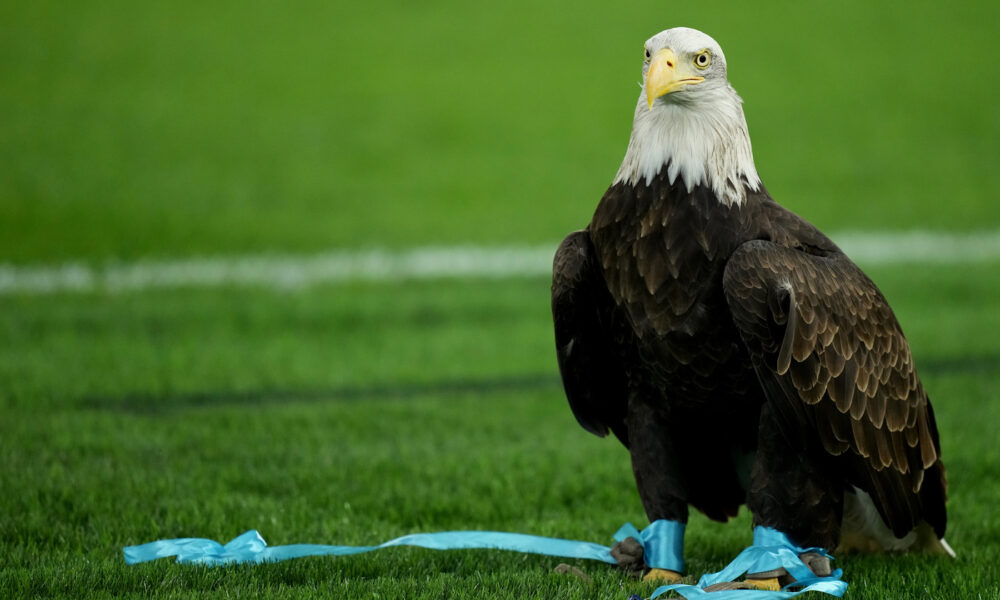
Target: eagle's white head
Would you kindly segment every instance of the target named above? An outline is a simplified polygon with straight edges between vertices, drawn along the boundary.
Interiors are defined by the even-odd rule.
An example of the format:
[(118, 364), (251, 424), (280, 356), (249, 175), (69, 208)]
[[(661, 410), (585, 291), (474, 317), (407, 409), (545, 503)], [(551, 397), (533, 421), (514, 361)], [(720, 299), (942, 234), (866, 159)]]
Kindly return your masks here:
[(615, 181), (634, 184), (644, 179), (647, 183), (665, 167), (672, 184), (679, 176), (689, 191), (698, 184), (710, 187), (722, 202), (729, 205), (743, 203), (747, 189), (756, 190), (761, 186), (754, 164), (750, 140), (740, 97), (728, 82), (726, 60), (719, 44), (708, 35), (690, 28), (678, 27), (661, 32), (645, 42), (642, 91), (636, 108), (629, 146)]

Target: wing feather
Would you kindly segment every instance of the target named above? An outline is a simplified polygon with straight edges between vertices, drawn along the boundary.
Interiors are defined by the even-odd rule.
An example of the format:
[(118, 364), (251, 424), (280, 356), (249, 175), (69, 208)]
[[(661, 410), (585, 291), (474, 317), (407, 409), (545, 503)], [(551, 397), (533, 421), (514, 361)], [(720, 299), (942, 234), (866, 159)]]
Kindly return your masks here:
[(590, 238), (585, 230), (568, 235), (557, 250), (553, 265), (552, 307), (558, 363), (567, 398), (577, 420), (587, 430), (603, 438), (610, 429), (624, 444), (628, 445), (625, 421), (627, 406), (627, 380), (620, 355), (616, 351), (614, 324), (614, 304), (595, 258)]
[[(739, 247), (727, 263), (723, 283), (731, 315), (750, 353), (769, 402), (778, 404), (784, 413), (803, 417), (792, 425), (811, 437), (812, 443), (836, 459), (850, 482), (870, 493), (885, 520), (899, 536), (912, 529), (920, 519), (928, 520), (940, 537), (944, 532), (944, 482), (938, 439), (928, 398), (914, 369), (909, 347), (892, 311), (875, 285), (840, 251), (812, 252), (764, 240), (754, 240)], [(934, 477), (923, 477), (931, 469)]]

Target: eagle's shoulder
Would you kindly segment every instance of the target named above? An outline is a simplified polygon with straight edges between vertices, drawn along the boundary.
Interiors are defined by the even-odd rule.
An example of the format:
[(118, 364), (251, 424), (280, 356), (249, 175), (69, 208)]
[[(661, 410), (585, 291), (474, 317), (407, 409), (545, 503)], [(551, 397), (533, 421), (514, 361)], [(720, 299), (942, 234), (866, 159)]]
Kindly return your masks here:
[(753, 211), (752, 219), (755, 232), (750, 238), (769, 241), (778, 246), (804, 252), (811, 255), (821, 256), (842, 255), (842, 250), (816, 226), (789, 209), (777, 203), (762, 186), (761, 191), (749, 197)]

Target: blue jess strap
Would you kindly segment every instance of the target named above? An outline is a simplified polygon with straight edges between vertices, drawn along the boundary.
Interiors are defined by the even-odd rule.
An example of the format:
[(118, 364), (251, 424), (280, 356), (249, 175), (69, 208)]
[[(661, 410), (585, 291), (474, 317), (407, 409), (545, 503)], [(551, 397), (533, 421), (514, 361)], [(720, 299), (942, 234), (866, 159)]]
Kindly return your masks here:
[[(124, 548), (125, 562), (132, 564), (173, 556), (181, 563), (192, 563), (214, 566), (235, 563), (265, 563), (309, 556), (342, 556), (363, 553), (394, 546), (414, 546), (438, 550), (461, 549), (496, 549), (563, 557), (595, 560), (612, 564), (618, 562), (611, 556), (609, 547), (593, 543), (512, 533), (481, 531), (459, 531), (407, 535), (373, 546), (346, 546), (299, 544), (270, 547), (256, 530), (250, 530), (223, 545), (213, 540), (198, 538), (169, 539)], [(811, 590), (841, 597), (848, 585), (840, 579), (842, 572), (838, 569), (828, 577), (816, 577), (798, 556), (807, 552), (816, 552), (832, 558), (820, 548), (798, 548), (782, 532), (758, 526), (754, 531), (754, 544), (742, 552), (722, 571), (704, 575), (696, 585), (674, 584), (657, 588), (650, 597), (654, 599), (672, 589), (688, 599), (723, 600), (783, 600)], [(646, 565), (682, 572), (684, 524), (660, 519), (641, 531), (627, 522), (614, 536), (619, 541), (632, 536), (642, 544)], [(746, 573), (758, 573), (784, 567), (797, 581), (788, 587), (802, 588), (795, 591), (732, 590), (707, 592), (705, 588), (716, 583), (735, 580)]]
[(620, 542), (628, 537), (632, 537), (639, 541), (643, 548), (643, 559), (646, 565), (654, 568), (667, 569), (680, 573), (684, 572), (683, 546), (686, 524), (670, 520), (660, 519), (653, 522), (640, 532), (630, 523), (624, 524), (615, 535), (615, 540)]
[[(672, 589), (689, 600), (699, 599), (712, 600), (783, 600), (810, 591), (820, 592), (840, 597), (846, 592), (847, 583), (841, 580), (842, 572), (839, 568), (827, 577), (818, 577), (804, 564), (798, 555), (814, 552), (832, 559), (822, 548), (800, 548), (790, 541), (785, 534), (772, 528), (757, 526), (754, 530), (754, 544), (745, 549), (722, 571), (703, 575), (696, 585), (673, 584), (657, 588), (651, 596), (652, 600)], [(747, 590), (731, 590), (708, 592), (704, 589), (716, 583), (733, 581), (747, 573), (760, 573), (783, 567), (796, 581), (781, 591)], [(800, 588), (793, 591), (789, 588)]]
[[(269, 547), (257, 530), (249, 530), (224, 545), (216, 541), (200, 538), (183, 538), (162, 540), (124, 548), (124, 558), (129, 565), (174, 556), (179, 563), (192, 563), (215, 566), (233, 563), (255, 563), (274, 562), (309, 556), (343, 556), (363, 553), (394, 546), (412, 546), (438, 550), (465, 549), (495, 549), (563, 557), (594, 560), (612, 564), (618, 562), (611, 556), (609, 547), (594, 543), (513, 533), (482, 531), (461, 531), (411, 534), (390, 540), (376, 546), (347, 546), (308, 544), (298, 544)], [(623, 525), (615, 535), (617, 542), (629, 537), (635, 537), (643, 546), (645, 561), (651, 566), (682, 571), (684, 563), (682, 557), (684, 524), (670, 521), (656, 521), (640, 532), (630, 522)]]
[(269, 547), (257, 530), (250, 530), (223, 545), (213, 540), (197, 538), (168, 539), (124, 548), (125, 562), (132, 564), (173, 556), (181, 563), (194, 563), (213, 566), (235, 563), (255, 563), (274, 562), (309, 556), (343, 556), (363, 553), (394, 546), (413, 546), (437, 550), (464, 549), (495, 549), (572, 558), (595, 560), (613, 564), (617, 562), (611, 555), (609, 547), (594, 543), (513, 533), (481, 531), (462, 531), (414, 534), (399, 537), (375, 546), (344, 546), (309, 544), (299, 544)]

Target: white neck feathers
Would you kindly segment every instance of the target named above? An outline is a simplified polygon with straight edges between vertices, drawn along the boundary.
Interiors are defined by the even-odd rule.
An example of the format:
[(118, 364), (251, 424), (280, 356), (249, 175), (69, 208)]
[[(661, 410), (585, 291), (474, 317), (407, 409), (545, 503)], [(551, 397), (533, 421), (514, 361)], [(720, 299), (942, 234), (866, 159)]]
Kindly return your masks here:
[(761, 185), (754, 164), (751, 145), (741, 100), (733, 88), (727, 84), (700, 89), (698, 94), (675, 93), (662, 98), (649, 110), (644, 93), (640, 94), (628, 149), (613, 183), (626, 182), (633, 185), (643, 178), (647, 184), (665, 167), (671, 185), (680, 177), (690, 192), (697, 185), (709, 186), (721, 202), (727, 205), (740, 204), (745, 200), (747, 188), (756, 191)]

